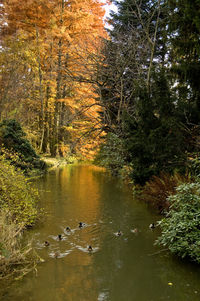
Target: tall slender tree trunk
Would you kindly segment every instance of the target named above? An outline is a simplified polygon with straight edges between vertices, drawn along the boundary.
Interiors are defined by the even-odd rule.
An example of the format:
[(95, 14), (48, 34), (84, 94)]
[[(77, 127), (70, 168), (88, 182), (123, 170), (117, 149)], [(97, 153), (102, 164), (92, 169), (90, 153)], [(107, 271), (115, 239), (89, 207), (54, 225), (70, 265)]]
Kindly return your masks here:
[(49, 139), (49, 114), (48, 109), (50, 94), (50, 88), (49, 83), (46, 88), (46, 99), (44, 109), (44, 132), (43, 130), (44, 135), (42, 141), (43, 142), (42, 145), (42, 152), (45, 153), (47, 152), (47, 148)]
[[(56, 96), (54, 108), (54, 118), (53, 123), (54, 121), (53, 132), (53, 145), (54, 145), (52, 149), (52, 156), (56, 156), (60, 141), (59, 137), (60, 137), (59, 133), (60, 129), (60, 116), (61, 104), (59, 100), (61, 99), (62, 95), (62, 49), (63, 44), (62, 39), (63, 38), (60, 38), (58, 44), (58, 60), (57, 75), (57, 79)], [(63, 22), (64, 2), (64, 0), (61, 0), (61, 11), (60, 22), (60, 26), (62, 26)]]
[(36, 36), (37, 54), (38, 69), (39, 85), (39, 92), (40, 106), (39, 123), (39, 128), (41, 132), (41, 138), (39, 148), (40, 153), (42, 151), (42, 147), (44, 136), (44, 107), (43, 90), (43, 82), (42, 73), (41, 64), (40, 55), (39, 38), (39, 32), (37, 26), (35, 26), (36, 30)]

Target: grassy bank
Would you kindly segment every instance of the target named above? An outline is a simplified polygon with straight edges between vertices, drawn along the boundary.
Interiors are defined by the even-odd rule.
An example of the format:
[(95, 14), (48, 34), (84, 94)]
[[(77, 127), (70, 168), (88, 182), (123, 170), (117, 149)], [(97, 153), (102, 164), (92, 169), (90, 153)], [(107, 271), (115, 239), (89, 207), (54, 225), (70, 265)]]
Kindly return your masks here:
[(23, 233), (24, 225), (20, 225), (13, 221), (12, 215), (6, 210), (2, 210), (0, 213), (0, 227), (1, 231), (0, 242), (0, 280), (6, 280), (4, 279), (10, 280), (14, 279), (16, 280), (21, 278), (34, 268), (35, 264), (36, 266), (37, 257), (34, 253), (32, 246), (30, 241), (25, 243), (23, 239)]

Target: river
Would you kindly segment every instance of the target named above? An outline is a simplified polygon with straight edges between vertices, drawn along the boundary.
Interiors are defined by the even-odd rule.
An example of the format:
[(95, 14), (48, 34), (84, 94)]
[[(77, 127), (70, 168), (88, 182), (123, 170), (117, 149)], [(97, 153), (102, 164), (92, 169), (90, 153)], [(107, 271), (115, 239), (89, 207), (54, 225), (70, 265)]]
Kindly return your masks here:
[[(200, 300), (200, 267), (188, 262), (183, 261), (166, 252), (159, 252), (163, 250), (153, 244), (159, 233), (159, 229), (149, 230), (149, 224), (158, 220), (159, 216), (152, 212), (145, 204), (133, 199), (131, 189), (119, 180), (111, 176), (102, 169), (94, 166), (80, 165), (71, 165), (51, 171), (34, 183), (39, 188), (42, 207), (46, 213), (45, 223), (29, 231), (29, 235), (33, 238), (33, 243), (39, 255), (44, 259), (43, 263), (39, 264), (36, 271), (30, 273), (23, 279), (12, 285), (4, 294), (2, 301), (131, 301), (195, 301)], [(88, 245), (92, 245), (92, 252), (88, 251)], [(79, 229), (79, 222), (83, 222), (83, 227)], [(62, 240), (58, 240), (58, 234), (62, 234)], [(139, 229), (137, 233), (131, 232), (135, 228)], [(45, 241), (49, 242), (50, 246), (44, 246)], [(120, 230), (122, 235), (118, 236), (115, 234)], [(71, 231), (65, 231), (66, 227), (70, 227)]]

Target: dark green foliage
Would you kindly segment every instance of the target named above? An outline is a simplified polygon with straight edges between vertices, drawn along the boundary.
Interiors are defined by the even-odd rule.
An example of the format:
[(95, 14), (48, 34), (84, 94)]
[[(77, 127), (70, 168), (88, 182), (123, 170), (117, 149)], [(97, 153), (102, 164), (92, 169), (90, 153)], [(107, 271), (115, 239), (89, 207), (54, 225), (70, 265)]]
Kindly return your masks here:
[[(101, 99), (104, 109), (102, 119), (107, 128), (107, 132), (111, 132), (120, 138), (125, 154), (124, 163), (132, 166), (132, 177), (135, 183), (143, 184), (154, 175), (158, 175), (162, 172), (173, 174), (175, 170), (183, 174), (191, 167), (191, 161), (187, 159), (192, 152), (198, 153), (200, 146), (198, 142), (200, 113), (200, 87), (199, 83), (200, 73), (200, 64), (199, 60), (200, 54), (199, 38), (200, 28), (200, 2), (196, 0), (172, 0), (150, 1), (144, 0), (138, 1), (124, 0), (115, 2), (118, 7), (118, 13), (113, 13), (111, 22), (113, 27), (110, 33), (111, 39), (105, 44), (104, 57), (101, 73)], [(112, 147), (109, 151), (111, 158)]]
[(19, 123), (15, 120), (4, 120), (0, 125), (0, 142), (2, 146), (3, 144), (5, 148), (9, 150), (12, 150), (23, 155), (26, 160), (30, 161), (31, 158), (38, 158), (38, 157), (34, 150), (31, 146), (29, 142), (29, 141), (24, 138), (26, 135), (23, 131)]
[(171, 252), (176, 254), (183, 258), (188, 257), (192, 260), (200, 263), (200, 254), (199, 250), (200, 246), (200, 183), (191, 183), (189, 184), (183, 184), (177, 187), (175, 195), (169, 197), (168, 200), (171, 204), (169, 212), (166, 217), (159, 222), (162, 231), (162, 235), (157, 241), (158, 244), (168, 247)]
[(200, 70), (200, 60), (199, 62), (200, 50), (199, 38), (200, 32), (200, 4), (199, 0), (168, 0), (170, 11), (169, 33), (171, 38), (170, 41), (173, 47), (170, 50), (170, 56), (172, 63), (172, 71), (178, 79), (179, 83), (177, 86), (177, 90), (184, 89), (185, 94), (179, 95), (182, 96), (181, 102), (182, 100), (185, 104), (185, 114), (187, 118), (187, 121), (194, 123), (198, 123), (200, 116), (200, 90), (199, 86)]
[(5, 148), (9, 152), (11, 152), (18, 155), (19, 160), (17, 160), (13, 161), (13, 164), (20, 168), (25, 170), (30, 169), (36, 168), (37, 169), (44, 169), (46, 166), (44, 162), (39, 159), (39, 157), (34, 150), (31, 145), (29, 141), (25, 138), (26, 134), (23, 131), (19, 123), (15, 120), (4, 120), (4, 121), (0, 123), (0, 139), (1, 153)]
[(190, 173), (193, 178), (198, 178), (199, 180), (200, 176), (200, 159), (199, 154), (196, 154), (196, 156), (192, 158), (191, 157), (188, 163), (188, 168)]
[(162, 171), (172, 173), (174, 169), (178, 170), (182, 173), (185, 169), (187, 160), (186, 153), (187, 144), (184, 143), (185, 139), (183, 130), (176, 115), (173, 99), (172, 98), (165, 78), (162, 71), (155, 76), (152, 88), (152, 96), (149, 96), (147, 92), (143, 91), (139, 94), (139, 100), (137, 108), (138, 113), (135, 119), (129, 117), (125, 120), (126, 128), (125, 145), (129, 154), (129, 160), (131, 161), (133, 168), (133, 172), (132, 176), (135, 182), (136, 183), (143, 184), (153, 175), (158, 175)]

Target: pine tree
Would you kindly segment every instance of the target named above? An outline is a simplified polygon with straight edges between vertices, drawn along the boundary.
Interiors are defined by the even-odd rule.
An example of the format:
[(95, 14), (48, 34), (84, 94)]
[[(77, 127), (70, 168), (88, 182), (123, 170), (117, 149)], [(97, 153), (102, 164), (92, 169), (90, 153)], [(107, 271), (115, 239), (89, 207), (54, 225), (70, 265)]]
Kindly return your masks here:
[(200, 63), (199, 59), (200, 53), (199, 43), (200, 25), (200, 2), (197, 0), (192, 1), (188, 0), (180, 0), (176, 1), (172, 0), (168, 0), (170, 11), (170, 21), (169, 25), (170, 33), (170, 42), (172, 45), (170, 53), (172, 64), (172, 70), (175, 76), (177, 90), (179, 97), (179, 101), (185, 111), (186, 121), (190, 127), (190, 124), (198, 124), (200, 116), (200, 90), (199, 86), (200, 68)]
[(165, 32), (169, 26), (169, 10), (166, 1), (133, 1), (126, 0), (117, 2), (119, 10), (118, 14), (114, 14), (111, 21), (113, 26), (111, 33), (111, 41), (107, 43), (107, 54), (103, 67), (104, 73), (103, 77), (104, 81), (104, 85), (102, 88), (102, 96), (106, 111), (106, 115), (109, 120), (109, 128), (106, 130), (114, 132), (117, 136), (123, 140), (124, 149), (127, 156), (127, 161), (131, 164), (133, 169), (132, 176), (136, 183), (144, 184), (152, 175), (157, 175), (162, 171), (171, 172), (175, 169), (180, 171), (184, 171), (186, 164), (186, 154), (187, 150), (186, 137), (181, 123), (184, 113), (177, 102), (177, 97), (173, 90), (173, 79), (170, 73), (169, 62), (169, 31)]

